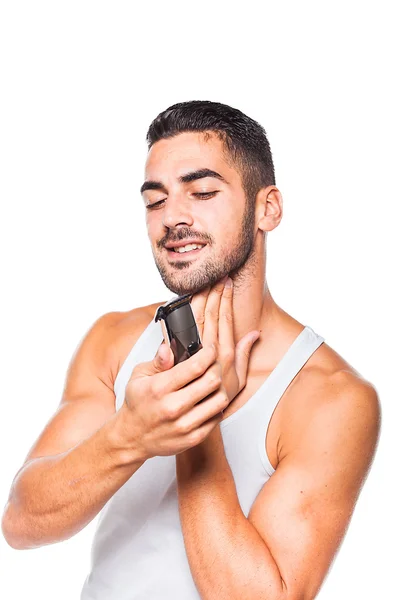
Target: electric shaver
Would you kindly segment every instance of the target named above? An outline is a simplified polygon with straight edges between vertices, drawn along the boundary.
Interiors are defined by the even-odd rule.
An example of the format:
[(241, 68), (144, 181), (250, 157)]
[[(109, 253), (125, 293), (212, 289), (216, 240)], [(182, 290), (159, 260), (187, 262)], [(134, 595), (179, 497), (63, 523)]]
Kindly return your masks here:
[(200, 338), (199, 333), (190, 303), (192, 295), (187, 294), (168, 301), (158, 308), (155, 315), (155, 322), (160, 320), (164, 336), (165, 342), (169, 344), (174, 356), (174, 365), (187, 359), (198, 351), (203, 347)]

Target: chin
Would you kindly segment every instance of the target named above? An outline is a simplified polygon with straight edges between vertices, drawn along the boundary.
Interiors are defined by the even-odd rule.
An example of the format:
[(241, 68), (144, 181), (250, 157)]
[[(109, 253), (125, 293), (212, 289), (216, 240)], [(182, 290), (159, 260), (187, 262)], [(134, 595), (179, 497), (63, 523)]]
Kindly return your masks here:
[(184, 282), (180, 284), (167, 284), (167, 282), (164, 282), (167, 288), (173, 293), (179, 296), (183, 296), (184, 295), (189, 294), (193, 295), (199, 292), (208, 287), (208, 284), (201, 286), (196, 286), (187, 284), (186, 286)]
[(164, 285), (173, 293), (179, 296), (187, 294), (194, 294), (199, 292), (211, 285), (208, 277), (199, 277), (198, 271), (193, 273), (183, 273), (180, 276), (176, 274), (173, 278), (163, 273), (161, 275)]
[(187, 294), (193, 295), (202, 291), (208, 287), (215, 285), (225, 274), (219, 275), (215, 278), (206, 277), (200, 278), (198, 272), (191, 277), (190, 275), (182, 277), (180, 281), (172, 281), (167, 278), (163, 280), (165, 286), (176, 295), (181, 296)]
[(175, 264), (173, 268), (168, 264), (164, 264), (156, 261), (156, 265), (164, 285), (173, 293), (179, 296), (198, 293), (206, 288), (214, 285), (230, 271), (229, 266), (223, 262), (216, 264), (212, 261), (197, 265), (193, 263), (181, 261), (178, 265)]

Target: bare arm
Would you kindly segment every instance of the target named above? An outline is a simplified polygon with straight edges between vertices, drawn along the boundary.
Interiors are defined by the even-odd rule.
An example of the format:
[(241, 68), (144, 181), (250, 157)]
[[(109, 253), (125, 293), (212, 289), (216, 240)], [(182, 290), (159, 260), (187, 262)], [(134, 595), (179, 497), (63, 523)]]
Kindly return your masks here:
[(129, 457), (119, 443), (120, 437), (121, 411), (115, 412), (115, 398), (110, 364), (116, 364), (111, 341), (112, 330), (119, 318), (118, 313), (108, 313), (97, 320), (78, 347), (70, 362), (60, 406), (29, 453), (24, 464), (14, 478), (2, 520), (2, 530), (7, 542), (16, 549), (33, 548), (67, 539), (82, 529), (93, 519), (112, 496), (144, 462), (132, 447)]
[(186, 550), (192, 574), (203, 600), (217, 597), (221, 599), (310, 600), (314, 599), (326, 575), (348, 526), (357, 498), (370, 467), (377, 443), (380, 426), (380, 407), (377, 393), (371, 385), (349, 383), (344, 376), (339, 384), (325, 386), (322, 402), (316, 403), (306, 422), (300, 418), (301, 427), (296, 440), (289, 440), (274, 474), (266, 483), (255, 500), (247, 518), (243, 515), (238, 500), (232, 474), (226, 459), (221, 435), (217, 427), (201, 445), (176, 457), (179, 505)]
[(118, 425), (114, 417), (93, 434), (73, 448), (60, 454), (35, 458), (24, 465), (14, 480), (3, 518), (3, 532), (8, 544), (17, 549), (34, 548), (68, 539), (85, 527), (99, 512), (106, 503), (143, 463), (139, 458), (129, 463), (124, 462), (125, 453), (118, 448), (115, 430)]

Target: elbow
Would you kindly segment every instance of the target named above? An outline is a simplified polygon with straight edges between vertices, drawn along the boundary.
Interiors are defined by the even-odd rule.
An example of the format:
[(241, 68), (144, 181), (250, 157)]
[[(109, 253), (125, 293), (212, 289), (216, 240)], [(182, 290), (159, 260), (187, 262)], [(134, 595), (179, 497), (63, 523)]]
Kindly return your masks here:
[(4, 511), (1, 524), (2, 533), (4, 538), (10, 547), (17, 550), (22, 550), (31, 548), (34, 546), (29, 545), (26, 534), (22, 534), (23, 528), (21, 525), (21, 517), (13, 516), (12, 513), (12, 505), (8, 503)]
[(27, 549), (25, 545), (20, 544), (19, 540), (8, 535), (7, 536), (3, 534), (3, 535), (6, 541), (10, 547), (16, 550), (22, 550)]
[(18, 512), (10, 501), (4, 511), (1, 524), (3, 536), (10, 547), (17, 550), (35, 549), (69, 539), (76, 532), (64, 530), (55, 532), (54, 528), (46, 528), (43, 523), (36, 517), (27, 515), (26, 513)]
[(3, 536), (5, 540), (11, 548), (19, 550), (20, 549), (24, 549), (23, 545), (21, 544), (21, 540), (15, 534), (15, 529), (12, 524), (8, 516), (7, 511), (5, 511), (2, 519), (1, 526)]

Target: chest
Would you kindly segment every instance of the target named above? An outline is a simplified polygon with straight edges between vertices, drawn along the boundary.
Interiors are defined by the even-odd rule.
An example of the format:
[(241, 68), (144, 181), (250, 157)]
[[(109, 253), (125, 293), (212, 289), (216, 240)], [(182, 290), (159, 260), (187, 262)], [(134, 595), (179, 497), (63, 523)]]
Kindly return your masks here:
[[(280, 399), (272, 415), (265, 433), (265, 451), (272, 466), (276, 469), (278, 464), (279, 452), (279, 441), (285, 429), (285, 417), (287, 421), (288, 408), (292, 402), (295, 402), (295, 395), (299, 393), (300, 385), (299, 387), (300, 372), (289, 384)], [(223, 421), (228, 419), (243, 408), (247, 403), (257, 392), (268, 378), (272, 371), (263, 371), (254, 373), (249, 375), (245, 386), (236, 396), (224, 411), (224, 416)]]

